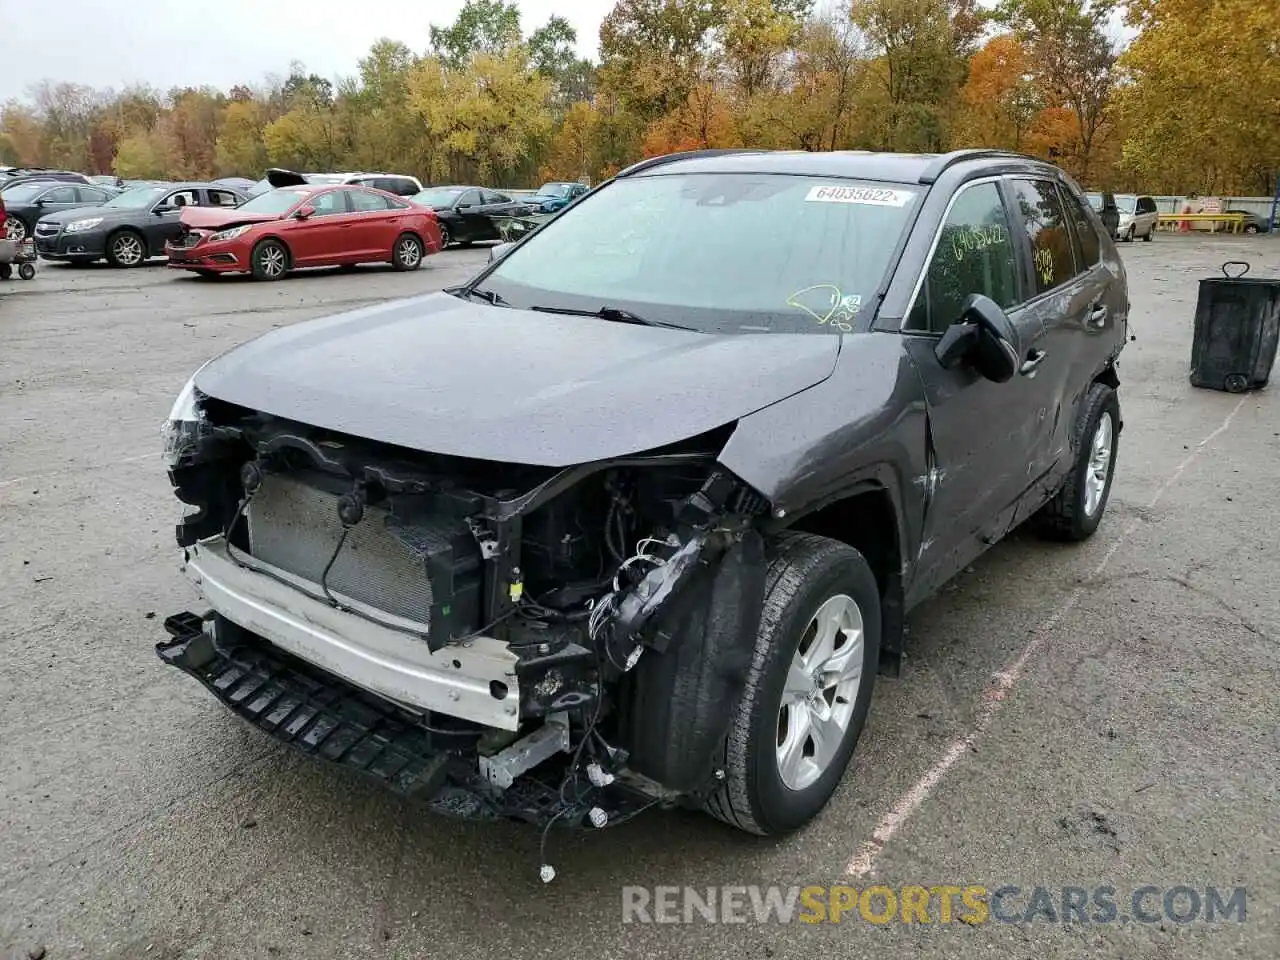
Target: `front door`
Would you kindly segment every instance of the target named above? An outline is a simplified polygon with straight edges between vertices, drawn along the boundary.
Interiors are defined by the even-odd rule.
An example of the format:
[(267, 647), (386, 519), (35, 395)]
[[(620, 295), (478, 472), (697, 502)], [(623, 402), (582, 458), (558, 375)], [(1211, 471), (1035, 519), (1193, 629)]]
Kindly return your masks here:
[(166, 242), (177, 241), (182, 234), (183, 228), (179, 217), (184, 206), (197, 206), (199, 198), (197, 191), (193, 189), (183, 189), (169, 194), (152, 208), (152, 214), (143, 226), (150, 256), (162, 255)]
[[(925, 511), (922, 540), (908, 604), (930, 594), (1009, 530), (1012, 512), (1036, 468), (1033, 451), (1043, 444), (1049, 392), (1036, 363), (1045, 346), (1045, 330), (1037, 312), (1021, 306), (1026, 297), (1026, 277), (1004, 196), (997, 180), (985, 180), (963, 186), (949, 209), (904, 328), (907, 350), (924, 386), (929, 421), (930, 457), (927, 473), (911, 480), (925, 489)], [(965, 363), (946, 370), (934, 354), (940, 335), (959, 317), (966, 297), (984, 293), (1007, 311), (1019, 335), (1024, 370), (1003, 384), (987, 380)]]
[(346, 189), (332, 189), (311, 195), (307, 203), (315, 211), (304, 220), (292, 220), (285, 235), (295, 266), (313, 266), (341, 262), (343, 252), (353, 248), (354, 216), (350, 213)]
[(489, 231), (487, 215), (483, 212), (483, 203), (481, 193), (478, 189), (470, 189), (463, 193), (458, 199), (455, 209), (458, 219), (454, 239), (468, 242), (480, 239), (488, 239), (487, 235)]

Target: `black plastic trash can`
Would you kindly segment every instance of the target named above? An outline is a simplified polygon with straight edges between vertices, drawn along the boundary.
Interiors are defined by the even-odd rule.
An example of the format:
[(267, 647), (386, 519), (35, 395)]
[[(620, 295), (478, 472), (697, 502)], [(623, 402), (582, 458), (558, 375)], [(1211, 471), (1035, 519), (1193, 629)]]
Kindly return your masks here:
[[(1250, 265), (1237, 260), (1223, 264), (1224, 277), (1203, 279), (1200, 283), (1193, 338), (1190, 379), (1193, 386), (1239, 393), (1265, 386), (1275, 361), (1280, 334), (1280, 279), (1245, 278)], [(1231, 267), (1243, 268), (1233, 275)]]

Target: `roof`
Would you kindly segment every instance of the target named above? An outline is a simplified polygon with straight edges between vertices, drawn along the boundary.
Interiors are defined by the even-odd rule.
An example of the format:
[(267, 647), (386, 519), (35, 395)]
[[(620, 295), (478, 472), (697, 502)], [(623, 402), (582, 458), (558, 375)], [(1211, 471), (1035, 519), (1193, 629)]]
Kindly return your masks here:
[(919, 154), (861, 151), (837, 151), (827, 152), (754, 150), (696, 151), (643, 161), (622, 172), (619, 176), (641, 175), (648, 172), (713, 173), (759, 173), (841, 178), (903, 183), (932, 183), (943, 170), (962, 163), (999, 162), (1006, 165), (1011, 162), (1044, 168), (1049, 165), (1039, 159), (1007, 151), (977, 149), (955, 151), (945, 154)]

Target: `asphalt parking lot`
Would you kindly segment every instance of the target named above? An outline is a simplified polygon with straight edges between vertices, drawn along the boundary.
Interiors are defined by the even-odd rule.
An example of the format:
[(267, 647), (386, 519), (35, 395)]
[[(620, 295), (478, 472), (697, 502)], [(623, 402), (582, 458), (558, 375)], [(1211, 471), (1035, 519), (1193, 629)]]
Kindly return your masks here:
[[(461, 281), (486, 258), (482, 248), (444, 252), (410, 275), (377, 268), (303, 275), (275, 284), (197, 280), (157, 266), (128, 271), (43, 265), (35, 281), (0, 283), (0, 932), (0, 955), (92, 958), (637, 957), (951, 957), (1266, 958), (1280, 956), (1280, 602), (1275, 510), (1280, 443), (1280, 386), (1240, 396), (1192, 389), (1186, 376), (1198, 279), (1216, 274), (1224, 259), (1248, 260), (1256, 276), (1280, 276), (1280, 242), (1267, 238), (1159, 238), (1126, 246), (1136, 338), (1122, 358), (1124, 429), (1109, 515), (1094, 540), (1069, 548), (1014, 535), (910, 619), (910, 650), (901, 679), (880, 680), (866, 733), (834, 804), (809, 831), (782, 841), (759, 841), (700, 816), (656, 812), (597, 835), (552, 836), (553, 884), (538, 882), (538, 836), (514, 826), (480, 827), (441, 820), (277, 746), (235, 719), (190, 679), (160, 664), (153, 651), (163, 617), (195, 602), (179, 573), (171, 526), (180, 512), (158, 457), (160, 424), (184, 379), (206, 358), (272, 327)], [(1020, 886), (1022, 910), (1031, 888), (1172, 886), (1248, 890), (1243, 922), (875, 924), (849, 913), (840, 924), (623, 924), (622, 887), (839, 884)]]

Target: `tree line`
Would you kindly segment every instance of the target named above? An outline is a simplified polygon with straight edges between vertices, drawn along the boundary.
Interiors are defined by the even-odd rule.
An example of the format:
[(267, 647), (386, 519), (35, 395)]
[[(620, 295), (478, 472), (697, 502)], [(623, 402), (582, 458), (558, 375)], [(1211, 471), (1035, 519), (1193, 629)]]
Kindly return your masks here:
[(144, 85), (115, 92), (48, 80), (0, 110), (0, 164), (63, 167), (142, 180), (261, 175), (268, 165), (305, 170), (378, 170), (414, 173), (429, 183), (479, 181), (513, 188), (553, 179), (598, 180), (643, 157), (684, 149), (746, 146), (784, 149), (934, 151), (973, 146), (1009, 148), (1059, 162), (1089, 188), (1164, 193), (1271, 194), (1280, 170), (1280, 16), (1255, 0), (1008, 0), (991, 9), (971, 0), (844, 0), (818, 11), (813, 0), (619, 0), (600, 27), (598, 64), (576, 57), (576, 31), (558, 15), (526, 33), (515, 1), (469, 0), (454, 23), (432, 27), (421, 53), (398, 40), (379, 39), (350, 76), (331, 81), (294, 62), (288, 75), (220, 90), (205, 86), (160, 91)]

